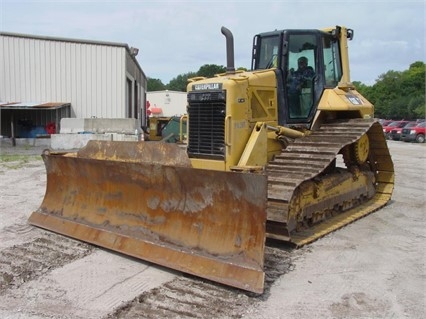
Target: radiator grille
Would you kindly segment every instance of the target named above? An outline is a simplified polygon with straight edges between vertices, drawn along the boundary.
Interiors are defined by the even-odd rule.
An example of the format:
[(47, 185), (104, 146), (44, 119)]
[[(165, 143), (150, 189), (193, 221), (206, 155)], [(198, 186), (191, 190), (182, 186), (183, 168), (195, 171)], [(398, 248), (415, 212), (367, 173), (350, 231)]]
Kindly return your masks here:
[(193, 158), (202, 158), (223, 159), (225, 156), (225, 127), (224, 127), (226, 112), (226, 102), (223, 94), (211, 94), (207, 99), (205, 93), (199, 92), (188, 95), (188, 127), (189, 131), (188, 138), (188, 146), (187, 151), (189, 156)]

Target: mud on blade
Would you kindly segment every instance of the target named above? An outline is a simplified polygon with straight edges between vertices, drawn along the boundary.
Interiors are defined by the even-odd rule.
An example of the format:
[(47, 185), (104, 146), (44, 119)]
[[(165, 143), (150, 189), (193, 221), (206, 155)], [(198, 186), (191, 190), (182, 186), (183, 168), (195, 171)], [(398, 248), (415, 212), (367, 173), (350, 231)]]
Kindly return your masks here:
[(149, 151), (164, 155), (170, 154), (176, 160), (176, 153), (185, 152), (173, 144), (107, 142), (91, 141), (88, 146), (77, 153), (52, 153), (46, 152), (42, 155), (47, 171), (47, 189), (41, 207), (30, 216), (29, 222), (34, 225), (81, 240), (164, 266), (228, 285), (262, 294), (264, 281), (263, 263), (265, 242), (266, 205), (267, 180), (264, 175), (211, 171), (182, 166), (163, 165), (157, 161), (143, 162), (145, 145), (150, 144)]

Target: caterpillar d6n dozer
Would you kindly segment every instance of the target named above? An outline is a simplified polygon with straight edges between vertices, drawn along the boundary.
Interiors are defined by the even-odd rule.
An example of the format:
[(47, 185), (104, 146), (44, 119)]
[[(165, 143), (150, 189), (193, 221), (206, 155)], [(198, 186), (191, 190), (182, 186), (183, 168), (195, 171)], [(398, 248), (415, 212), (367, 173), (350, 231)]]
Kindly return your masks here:
[(380, 124), (373, 119), (373, 105), (356, 91), (349, 78), (348, 41), (354, 36), (351, 29), (339, 26), (320, 30), (283, 30), (258, 34), (253, 38), (252, 71), (235, 71), (232, 32), (222, 27), (227, 49), (227, 71), (212, 78), (192, 78), (188, 85), (188, 144), (184, 150), (177, 145), (154, 142), (118, 142), (90, 141), (86, 147), (75, 153), (57, 153), (47, 150), (42, 154), (47, 169), (47, 190), (40, 208), (30, 216), (29, 222), (34, 225), (174, 269), (253, 292), (262, 293), (264, 288), (264, 251), (267, 237), (301, 246), (378, 209), (388, 202), (393, 192), (394, 174), (393, 164)]

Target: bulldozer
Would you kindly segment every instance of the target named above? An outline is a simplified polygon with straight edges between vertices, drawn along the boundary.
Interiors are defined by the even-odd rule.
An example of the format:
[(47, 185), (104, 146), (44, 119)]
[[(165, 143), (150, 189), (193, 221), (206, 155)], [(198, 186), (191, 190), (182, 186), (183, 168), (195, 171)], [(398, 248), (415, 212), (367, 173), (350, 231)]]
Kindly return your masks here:
[(222, 27), (221, 31), (226, 39), (226, 72), (210, 78), (198, 77), (190, 79), (187, 86), (187, 144), (184, 149), (172, 143), (92, 141), (76, 152), (57, 152), (46, 149), (42, 155), (47, 171), (46, 193), (41, 205), (29, 218), (30, 224), (147, 261), (216, 282), (259, 294), (264, 293), (264, 259), (266, 240), (280, 241), (301, 247), (385, 206), (391, 198), (394, 185), (394, 167), (381, 126), (374, 118), (374, 106), (358, 92), (350, 80), (348, 41), (353, 39), (354, 31), (342, 25), (323, 29), (279, 30), (257, 34), (253, 37), (252, 64), (249, 71), (235, 69), (233, 35), (229, 29)]
[(171, 143), (183, 143), (185, 138), (186, 126), (186, 116), (185, 115), (181, 116), (173, 116), (169, 117), (165, 116), (159, 117), (150, 117), (148, 120), (149, 133), (146, 140), (153, 141), (161, 141)]

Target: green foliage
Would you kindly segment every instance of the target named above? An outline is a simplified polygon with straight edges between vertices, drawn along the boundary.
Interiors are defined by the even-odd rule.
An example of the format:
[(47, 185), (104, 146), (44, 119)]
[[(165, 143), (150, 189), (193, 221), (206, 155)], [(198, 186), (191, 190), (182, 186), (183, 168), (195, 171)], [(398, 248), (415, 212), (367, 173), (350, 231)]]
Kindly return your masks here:
[(187, 85), (188, 83), (188, 79), (192, 78), (197, 76), (197, 74), (193, 72), (187, 72), (189, 73), (179, 75), (171, 80), (167, 86), (168, 89), (174, 91), (179, 91), (186, 92)]
[(426, 70), (424, 62), (418, 61), (410, 65), (409, 69), (401, 72), (391, 70), (384, 74), (380, 75), (376, 82), (373, 86), (367, 86), (359, 82), (354, 82), (359, 92), (375, 105), (375, 116), (380, 118), (397, 119), (405, 119), (412, 120), (421, 118), (425, 118), (426, 105), (425, 98), (425, 85)]
[(175, 91), (181, 91), (185, 92), (188, 84), (188, 79), (195, 77), (204, 77), (209, 78), (213, 77), (217, 74), (226, 72), (226, 68), (224, 66), (220, 66), (213, 64), (206, 64), (202, 66), (197, 72), (187, 72), (189, 73), (179, 75), (171, 80), (167, 86), (167, 89)]
[(166, 85), (164, 85), (160, 79), (147, 78), (147, 90), (148, 92), (157, 91), (161, 91), (166, 89)]
[(4, 167), (8, 169), (18, 169), (24, 166), (28, 163), (32, 161), (40, 161), (42, 156), (28, 155), (4, 154), (1, 154), (0, 157), (0, 168)]
[(197, 73), (197, 76), (203, 76), (209, 78), (213, 77), (217, 74), (224, 73), (226, 72), (226, 67), (212, 64), (208, 64), (201, 66)]

